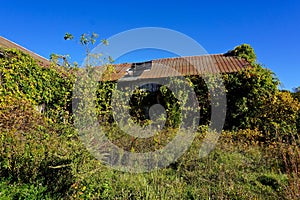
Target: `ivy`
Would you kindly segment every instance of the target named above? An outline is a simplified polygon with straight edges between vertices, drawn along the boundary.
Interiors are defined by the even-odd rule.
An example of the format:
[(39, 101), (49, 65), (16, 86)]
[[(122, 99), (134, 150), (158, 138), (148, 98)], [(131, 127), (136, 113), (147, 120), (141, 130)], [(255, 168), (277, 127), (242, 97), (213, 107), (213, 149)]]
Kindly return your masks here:
[(45, 105), (45, 111), (51, 117), (56, 117), (70, 111), (71, 90), (73, 86), (74, 78), (70, 70), (57, 66), (54, 64), (47, 67), (41, 66), (29, 55), (16, 49), (2, 49), (1, 47), (0, 51), (2, 55), (0, 59), (0, 79), (1, 83), (0, 88), (0, 98), (5, 98), (8, 96), (13, 96), (19, 99), (24, 99), (30, 102), (35, 106), (41, 105)]

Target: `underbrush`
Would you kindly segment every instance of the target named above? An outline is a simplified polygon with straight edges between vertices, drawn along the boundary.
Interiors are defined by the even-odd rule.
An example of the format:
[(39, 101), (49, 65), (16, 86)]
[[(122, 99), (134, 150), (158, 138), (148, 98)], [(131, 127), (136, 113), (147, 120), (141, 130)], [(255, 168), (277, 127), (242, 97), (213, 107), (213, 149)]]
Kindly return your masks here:
[(47, 192), (47, 188), (39, 184), (25, 184), (13, 182), (9, 181), (11, 180), (3, 179), (3, 177), (0, 181), (0, 199), (51, 199), (51, 195)]
[[(241, 130), (234, 132), (223, 132), (219, 139), (215, 149), (206, 157), (199, 157), (199, 150), (207, 131), (203, 129), (199, 130), (193, 144), (185, 154), (166, 168), (146, 173), (127, 173), (114, 170), (102, 164), (89, 153), (79, 138), (75, 130), (70, 125), (54, 123), (47, 121), (28, 104), (24, 102), (15, 101), (11, 99), (6, 107), (1, 107), (1, 124), (0, 173), (1, 177), (0, 186), (0, 199), (136, 199), (299, 199), (299, 177), (300, 165), (299, 142), (296, 138), (290, 143), (278, 138), (272, 141), (263, 140), (263, 134), (257, 130)], [(132, 152), (145, 152), (160, 149), (176, 134), (176, 130), (164, 130), (161, 135), (156, 135), (147, 141), (126, 138), (122, 133), (117, 133), (117, 129), (111, 127), (106, 134), (117, 145)], [(3, 118), (3, 116), (10, 116), (10, 118)]]
[[(113, 199), (280, 199), (286, 199), (288, 190), (289, 176), (282, 171), (283, 164), (278, 157), (274, 156), (270, 146), (265, 144), (261, 144), (255, 141), (246, 141), (246, 138), (251, 137), (253, 133), (259, 135), (256, 131), (246, 130), (235, 133), (224, 133), (220, 138), (215, 150), (211, 152), (208, 157), (200, 158), (199, 151), (203, 138), (203, 133), (199, 133), (189, 151), (184, 154), (181, 158), (167, 168), (148, 173), (137, 174), (125, 173), (117, 171), (101, 166), (84, 178), (72, 185), (70, 194), (72, 198)], [(236, 139), (237, 135), (242, 139), (240, 140)]]

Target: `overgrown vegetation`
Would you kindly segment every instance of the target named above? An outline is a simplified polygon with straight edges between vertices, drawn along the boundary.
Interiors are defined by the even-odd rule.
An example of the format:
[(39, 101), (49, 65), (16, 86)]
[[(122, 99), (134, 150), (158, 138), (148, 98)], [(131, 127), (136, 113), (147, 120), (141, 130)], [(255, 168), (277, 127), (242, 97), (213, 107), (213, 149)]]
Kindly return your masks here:
[(68, 69), (61, 67), (56, 67), (53, 63), (53, 66), (45, 67), (39, 66), (35, 60), (28, 55), (16, 49), (0, 49), (1, 54), (2, 56), (0, 60), (0, 81), (1, 85), (0, 90), (1, 100), (7, 98), (8, 96), (19, 99), (26, 100), (41, 111), (45, 113), (45, 116), (52, 120), (59, 121), (65, 120), (69, 115), (69, 111), (71, 110), (70, 103), (72, 91), (72, 86), (74, 81), (74, 77), (71, 72), (72, 68)]
[[(170, 199), (300, 199), (300, 167), (299, 108), (299, 90), (294, 93), (277, 90), (279, 82), (271, 71), (254, 62), (257, 56), (249, 45), (242, 45), (227, 53), (231, 56), (237, 56), (248, 60), (251, 67), (236, 73), (224, 74), (223, 78), (227, 91), (227, 114), (225, 128), (214, 151), (204, 158), (200, 158), (198, 151), (207, 132), (210, 114), (209, 95), (204, 81), (199, 77), (188, 77), (197, 93), (201, 110), (201, 122), (203, 122), (191, 147), (181, 158), (164, 169), (148, 173), (134, 174), (116, 171), (102, 164), (90, 154), (80, 140), (77, 132), (72, 123), (71, 98), (75, 75), (80, 70), (69, 65), (58, 67), (54, 64), (48, 67), (39, 66), (30, 56), (14, 49), (1, 49), (0, 68), (0, 199)], [(170, 117), (169, 126), (150, 138), (140, 139), (125, 135), (115, 124), (111, 114), (111, 90), (115, 87), (113, 82), (100, 82), (97, 91), (97, 112), (99, 119), (104, 125), (108, 137), (118, 146), (132, 152), (145, 152), (160, 149), (173, 138), (177, 127), (172, 125), (178, 124), (178, 102), (170, 92), (161, 88), (161, 94), (165, 95), (163, 103)], [(132, 117), (141, 125), (143, 113), (140, 109), (141, 103), (152, 97), (138, 90), (136, 96), (132, 96)], [(95, 43), (96, 35), (88, 36), (83, 34), (81, 41), (84, 46)], [(42, 112), (36, 111), (41, 105), (45, 105)], [(73, 39), (73, 35), (67, 34), (65, 39)], [(53, 57), (58, 59), (63, 57)]]

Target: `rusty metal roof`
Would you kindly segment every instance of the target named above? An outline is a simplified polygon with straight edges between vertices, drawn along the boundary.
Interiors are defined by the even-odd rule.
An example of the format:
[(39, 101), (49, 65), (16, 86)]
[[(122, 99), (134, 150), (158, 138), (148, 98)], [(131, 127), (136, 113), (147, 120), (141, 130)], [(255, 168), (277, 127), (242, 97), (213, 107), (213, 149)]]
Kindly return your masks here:
[(224, 73), (231, 73), (236, 72), (242, 69), (251, 66), (246, 60), (224, 54), (214, 54), (212, 55), (205, 55), (184, 57), (168, 58), (160, 59), (139, 63), (132, 63), (114, 64), (115, 69), (113, 73), (108, 76), (104, 76), (100, 79), (105, 81), (110, 80), (112, 81), (117, 80), (122, 80), (126, 81), (142, 79), (148, 79), (168, 77), (176, 76), (199, 75), (201, 76), (209, 74)]
[(31, 56), (41, 65), (47, 67), (49, 67), (51, 63), (50, 61), (43, 57), (23, 47), (5, 38), (0, 36), (0, 47), (9, 48), (14, 48), (19, 50), (30, 55)]

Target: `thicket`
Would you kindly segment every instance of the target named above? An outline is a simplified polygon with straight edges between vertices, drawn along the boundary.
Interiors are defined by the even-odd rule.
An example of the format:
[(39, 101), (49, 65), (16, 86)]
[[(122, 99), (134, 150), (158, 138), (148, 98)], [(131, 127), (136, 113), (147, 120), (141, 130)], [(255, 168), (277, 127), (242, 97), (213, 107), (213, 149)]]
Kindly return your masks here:
[[(197, 199), (201, 198), (224, 199), (267, 199), (286, 198), (295, 199), (299, 198), (300, 157), (299, 144), (296, 127), (296, 121), (299, 129), (299, 93), (291, 93), (278, 90), (279, 82), (271, 71), (256, 63), (253, 49), (247, 45), (242, 45), (227, 54), (249, 60), (251, 67), (235, 73), (222, 75), (227, 91), (227, 113), (224, 131), (216, 148), (207, 158), (199, 158), (198, 153), (202, 140), (206, 133), (206, 129), (200, 129), (190, 150), (168, 168), (146, 174), (129, 174), (109, 169), (93, 158), (79, 139), (77, 132), (72, 124), (71, 96), (76, 75), (81, 70), (66, 65), (65, 67), (54, 64), (48, 67), (40, 66), (28, 55), (14, 49), (0, 49), (0, 173), (0, 198), (60, 198), (81, 199), (85, 198), (104, 199), (166, 199), (172, 196), (176, 199)], [(159, 91), (164, 99), (163, 104), (167, 111), (170, 129), (166, 129), (146, 141), (124, 136), (113, 122), (111, 110), (111, 93), (115, 86), (114, 82), (99, 82), (97, 90), (97, 110), (100, 120), (105, 123), (107, 133), (115, 144), (129, 151), (145, 152), (162, 148), (174, 135), (172, 129), (180, 120), (180, 103), (169, 90), (163, 88)], [(207, 87), (201, 77), (191, 76), (188, 79), (192, 84), (197, 95), (201, 109), (200, 123), (207, 125), (210, 121), (210, 100)], [(141, 126), (146, 119), (141, 108), (153, 98), (150, 93), (137, 90), (131, 98), (131, 115)], [(42, 105), (46, 105), (42, 113), (36, 110)], [(109, 73), (113, 73), (113, 68), (109, 68)], [(15, 191), (15, 196), (11, 195)]]
[(265, 139), (272, 140), (275, 136), (275, 132), (279, 130), (281, 134), (297, 136), (296, 124), (297, 114), (300, 108), (300, 103), (288, 92), (278, 90), (278, 87), (280, 83), (278, 79), (272, 71), (266, 68), (263, 68), (261, 64), (256, 63), (256, 56), (252, 47), (248, 45), (244, 44), (227, 53), (227, 55), (231, 55), (246, 59), (251, 65), (247, 68), (236, 73), (226, 74), (223, 75), (225, 84), (227, 91), (227, 114), (225, 128), (229, 130), (236, 129), (243, 129), (248, 128), (253, 129), (257, 129), (263, 132)]

